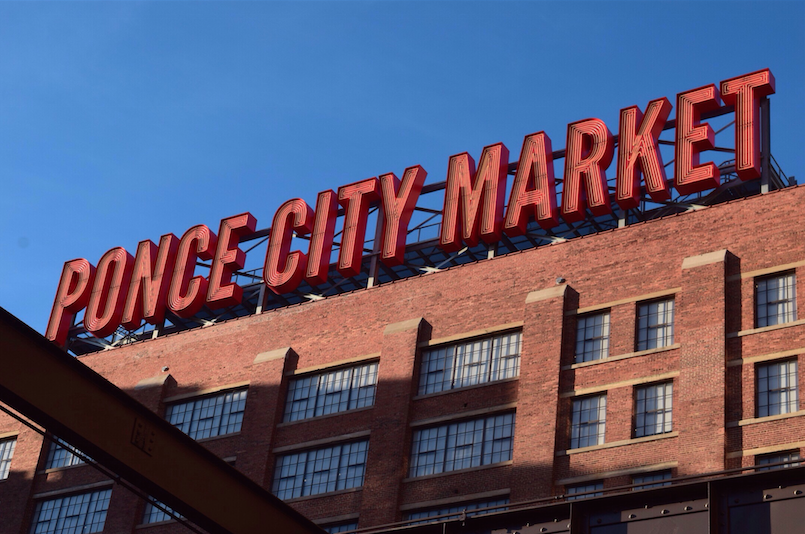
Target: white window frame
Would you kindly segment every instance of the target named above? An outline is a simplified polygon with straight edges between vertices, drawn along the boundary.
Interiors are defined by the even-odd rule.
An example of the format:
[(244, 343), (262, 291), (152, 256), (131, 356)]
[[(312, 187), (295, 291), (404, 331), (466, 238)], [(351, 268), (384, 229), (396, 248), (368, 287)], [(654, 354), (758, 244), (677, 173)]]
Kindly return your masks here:
[(571, 449), (599, 445), (605, 443), (606, 414), (607, 394), (573, 398), (571, 426)]
[(476, 419), (463, 420), (432, 427), (415, 430), (413, 434), (409, 473), (409, 477), (417, 477), (505, 462), (512, 459), (515, 425), (515, 412), (509, 412)]
[(294, 499), (305, 496), (323, 494), (363, 486), (368, 450), (368, 440), (336, 444), (328, 447), (304, 450), (278, 456), (276, 462), (272, 487), (272, 493), (282, 500)]
[(575, 355), (575, 363), (580, 363), (602, 359), (608, 357), (609, 351), (610, 321), (610, 311), (600, 313), (588, 314), (577, 317), (577, 325)]
[(305, 375), (291, 380), (289, 384), (284, 413), (283, 421), (287, 422), (303, 420), (330, 414), (343, 412), (374, 405), (376, 393), (378, 362), (374, 361), (359, 365), (335, 369), (321, 373)]
[(186, 401), (169, 404), (166, 408), (165, 419), (194, 439), (203, 439), (236, 433), (241, 430), (248, 388), (238, 388), (211, 395), (196, 397)]
[(674, 326), (675, 302), (674, 298), (638, 303), (636, 346), (637, 351), (649, 350), (671, 346), (674, 342)]
[(635, 389), (635, 418), (634, 437), (636, 438), (672, 432), (673, 420), (673, 381), (640, 386)]
[(790, 413), (798, 411), (798, 363), (796, 359), (787, 360), (765, 363), (756, 367), (757, 379), (756, 378), (757, 417), (762, 417)]
[(6, 438), (0, 440), (0, 480), (4, 480), (8, 478), (10, 470), (10, 466), (16, 446), (17, 438), (15, 435), (14, 437)]
[(797, 321), (796, 291), (796, 277), (794, 272), (788, 272), (780, 274), (759, 278), (755, 282), (755, 297), (756, 327), (760, 328)]
[(423, 351), (421, 361), (418, 395), (424, 395), (508, 379), (519, 376), (520, 358), (522, 339), (521, 332), (516, 331), (435, 347)]
[(67, 495), (36, 502), (32, 521), (31, 532), (41, 534), (64, 534), (76, 532), (89, 533), (99, 532), (103, 530), (112, 490), (111, 487), (91, 492)]

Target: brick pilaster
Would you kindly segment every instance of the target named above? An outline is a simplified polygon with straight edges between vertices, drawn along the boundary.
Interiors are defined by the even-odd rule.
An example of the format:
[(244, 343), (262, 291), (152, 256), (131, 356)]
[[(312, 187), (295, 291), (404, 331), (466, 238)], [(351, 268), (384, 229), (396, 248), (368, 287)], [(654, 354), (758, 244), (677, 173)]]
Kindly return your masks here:
[(360, 515), (360, 526), (365, 527), (397, 521), (401, 480), (406, 478), (410, 448), (409, 413), (413, 386), (414, 368), (417, 345), (424, 320), (418, 318), (388, 325), (384, 331), (381, 353), (381, 362), (378, 368), (378, 381), (371, 429), (366, 472), (363, 488)]
[(725, 444), (726, 314), (726, 268), (731, 256), (725, 249), (711, 253), (685, 258), (682, 263), (682, 286), (675, 303), (675, 342), (680, 343), (679, 371), (674, 412), (674, 429), (679, 431), (679, 443), (677, 449), (686, 453), (679, 456), (679, 476), (724, 469)]
[(531, 292), (526, 299), (524, 311), (523, 339), (513, 453), (513, 470), (511, 486), (511, 502), (517, 502), (551, 495), (554, 466), (555, 435), (559, 395), (560, 366), (562, 351), (562, 336), (558, 334), (564, 331), (566, 302), (572, 291), (567, 285)]

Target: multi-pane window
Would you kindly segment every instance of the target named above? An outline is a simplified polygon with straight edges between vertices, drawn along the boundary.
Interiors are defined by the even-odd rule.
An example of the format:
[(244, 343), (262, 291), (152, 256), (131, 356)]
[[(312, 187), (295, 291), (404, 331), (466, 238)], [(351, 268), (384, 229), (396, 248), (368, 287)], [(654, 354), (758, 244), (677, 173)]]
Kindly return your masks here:
[(479, 419), (469, 420), (414, 431), (409, 477), (415, 477), (498, 463), (511, 460), (515, 418), (514, 412)]
[(142, 520), (142, 524), (148, 524), (173, 520), (175, 516), (182, 518), (182, 516), (160, 501), (155, 501), (159, 503), (159, 507), (150, 502), (146, 502)]
[(757, 366), (757, 379), (758, 417), (768, 416), (794, 412), (798, 410), (797, 379), (797, 360), (789, 360)]
[(356, 520), (352, 522), (342, 523), (336, 525), (326, 526), (321, 527), (323, 530), (330, 534), (334, 534), (356, 530), (358, 524)]
[(363, 485), (368, 444), (368, 440), (350, 443), (346, 443), (324, 448), (299, 452), (278, 457), (275, 470), (272, 492), (282, 500), (358, 487)]
[(169, 405), (166, 410), (166, 419), (172, 424), (194, 439), (201, 439), (238, 432), (240, 431), (244, 412), (247, 392), (246, 388), (227, 392), (212, 396), (207, 396), (186, 402)]
[(783, 462), (791, 462), (771, 467), (763, 467), (756, 469), (759, 471), (774, 469), (793, 467), (799, 466), (800, 457), (798, 451), (789, 451), (783, 452), (756, 456), (756, 465), (761, 466), (772, 464), (777, 464)]
[(635, 437), (639, 437), (672, 432), (672, 407), (673, 389), (672, 382), (666, 382), (637, 388), (635, 398), (636, 405), (635, 416)]
[(638, 306), (637, 337), (637, 350), (639, 351), (669, 346), (674, 343), (674, 299), (655, 301), (643, 303)]
[(83, 464), (84, 460), (79, 456), (80, 452), (76, 449), (59, 438), (55, 438), (55, 441), (51, 443), (49, 448), (45, 468), (48, 469), (72, 466)]
[(422, 395), (515, 377), (519, 375), (521, 337), (520, 332), (516, 332), (432, 349), (423, 352), (418, 393)]
[(505, 497), (500, 499), (492, 500), (478, 501), (431, 509), (415, 511), (405, 514), (404, 520), (411, 521), (410, 525), (425, 523), (432, 521), (445, 521), (457, 519), (463, 514), (467, 517), (508, 510), (509, 498)]
[(0, 480), (7, 479), (9, 474), (11, 462), (16, 445), (16, 437), (0, 441)]
[(302, 378), (295, 379), (290, 382), (284, 415), (284, 421), (295, 421), (374, 405), (377, 377), (378, 363), (374, 362), (354, 367), (343, 368), (324, 373), (306, 376)]
[(573, 500), (590, 498), (603, 495), (603, 491), (595, 491), (598, 490), (603, 490), (603, 482), (599, 481), (585, 484), (567, 487), (567, 501)]
[(579, 398), (573, 401), (571, 432), (571, 449), (604, 444), (605, 432), (606, 408), (606, 395)]
[(641, 475), (637, 475), (633, 476), (632, 481), (633, 484), (640, 484), (640, 485), (633, 487), (633, 491), (671, 485), (670, 481), (672, 474), (670, 470), (663, 471)]
[(35, 534), (68, 534), (101, 532), (104, 526), (111, 493), (111, 489), (107, 489), (88, 493), (61, 497), (37, 502), (33, 517), (31, 532)]
[(578, 363), (596, 360), (608, 357), (610, 326), (610, 312), (600, 314), (578, 317), (575, 356), (575, 362)]
[(757, 328), (790, 322), (797, 320), (796, 305), (796, 281), (794, 273), (789, 273), (756, 280), (756, 302), (757, 310), (756, 316)]

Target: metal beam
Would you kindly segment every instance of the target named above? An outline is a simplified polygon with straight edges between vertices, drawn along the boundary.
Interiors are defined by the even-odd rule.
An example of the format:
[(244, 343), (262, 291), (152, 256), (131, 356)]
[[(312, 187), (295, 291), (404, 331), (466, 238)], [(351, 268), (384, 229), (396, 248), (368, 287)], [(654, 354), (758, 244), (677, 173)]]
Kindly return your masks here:
[(59, 349), (4, 309), (0, 309), (0, 400), (77, 448), (129, 482), (169, 506), (212, 534), (229, 534), (277, 532), (320, 534), (324, 531), (280, 500), (79, 361)]

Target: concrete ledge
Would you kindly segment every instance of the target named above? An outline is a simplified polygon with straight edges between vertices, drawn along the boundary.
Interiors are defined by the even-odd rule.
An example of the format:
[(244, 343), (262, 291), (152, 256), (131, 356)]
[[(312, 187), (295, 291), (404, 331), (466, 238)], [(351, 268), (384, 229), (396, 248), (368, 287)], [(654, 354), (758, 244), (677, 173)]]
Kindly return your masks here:
[(682, 270), (684, 270), (717, 263), (725, 262), (728, 251), (727, 249), (723, 249), (717, 251), (684, 258), (682, 264)]
[(33, 499), (43, 499), (48, 497), (57, 496), (70, 493), (80, 493), (96, 489), (107, 488), (107, 487), (111, 489), (114, 484), (114, 480), (107, 480), (105, 481), (77, 486), (73, 486), (61, 489), (50, 491), (37, 493), (32, 496)]
[(163, 399), (163, 402), (167, 403), (211, 394), (227, 390), (236, 389), (249, 386), (250, 381), (242, 381), (244, 382), (239, 382), (216, 387), (206, 388), (200, 390), (176, 395)]
[(362, 431), (315, 440), (278, 447), (275, 448), (271, 451), (275, 454), (290, 451), (312, 448), (316, 448), (320, 446), (335, 443), (352, 441), (362, 438), (367, 438), (371, 435), (369, 430)]
[(364, 355), (322, 364), (298, 369), (284, 373), (287, 376), (293, 376), (328, 370), (333, 370), (339, 367), (358, 365), (362, 363), (369, 363), (370, 360), (376, 360), (380, 357), (380, 353), (380, 352)]
[(424, 319), (421, 317), (417, 318), (390, 324), (385, 327), (384, 331), (384, 335), (388, 335), (401, 332), (419, 328), (420, 324)]
[(805, 410), (798, 410), (798, 411), (768, 416), (744, 419), (745, 420), (727, 422), (726, 427), (729, 428), (734, 428), (749, 425), (786, 419), (794, 417), (798, 417), (805, 416)]
[(617, 441), (603, 444), (561, 451), (557, 451), (555, 454), (556, 457), (600, 450), (617, 447), (654, 441), (670, 438), (677, 438), (679, 434), (678, 430), (673, 432), (648, 436), (643, 437)]
[(531, 292), (527, 295), (525, 303), (529, 304), (564, 296), (568, 287), (567, 283), (562, 285)]
[(797, 441), (799, 442), (794, 442), (750, 449), (746, 449), (741, 451), (728, 452), (725, 457), (728, 459), (739, 458), (744, 457), (777, 452), (789, 450), (798, 449), (805, 446), (805, 441)]
[(626, 380), (601, 385), (575, 389), (571, 391), (560, 393), (559, 398), (568, 398), (606, 391), (610, 389), (614, 389), (622, 387), (658, 382), (669, 381), (679, 376), (679, 370), (665, 373)]
[(440, 338), (432, 339), (428, 341), (424, 341), (417, 344), (418, 348), (426, 347), (470, 339), (476, 337), (478, 337), (505, 331), (519, 329), (524, 325), (524, 321), (519, 321), (471, 331)]
[(733, 281), (767, 275), (795, 269), (799, 267), (805, 266), (805, 260), (762, 269), (745, 272), (738, 275), (732, 275), (727, 277), (727, 281)]
[(678, 467), (678, 461), (670, 461), (668, 462), (609, 471), (605, 472), (592, 473), (587, 475), (566, 478), (555, 481), (557, 485), (564, 485), (581, 483), (589, 481), (620, 476), (646, 473), (671, 469)]
[(562, 366), (560, 370), (569, 370), (598, 365), (630, 358), (643, 356), (674, 350), (681, 347), (681, 343), (675, 343), (675, 344), (667, 346), (635, 352), (622, 354), (585, 362)]
[(282, 348), (260, 353), (256, 356), (253, 362), (253, 366), (255, 364), (282, 359), (285, 359), (288, 355), (292, 353), (293, 349), (289, 347)]
[(785, 351), (766, 354), (742, 358), (741, 359), (731, 360), (727, 361), (727, 367), (741, 366), (747, 364), (785, 358), (805, 353), (805, 347), (801, 347), (799, 348)]
[(498, 497), (508, 496), (511, 491), (509, 487), (504, 489), (494, 490), (485, 492), (446, 498), (421, 502), (410, 503), (400, 506), (401, 511), (429, 508), (434, 507), (439, 507), (450, 504), (467, 502)]
[(517, 402), (469, 411), (434, 417), (411, 422), (410, 426), (414, 428), (424, 426), (432, 425), (445, 422), (467, 419), (492, 413), (508, 413), (516, 408)]
[(805, 319), (800, 319), (798, 320), (775, 325), (750, 329), (737, 332), (726, 333), (726, 338), (733, 338), (756, 334), (779, 329), (805, 325)]
[(141, 380), (135, 385), (134, 389), (139, 390), (148, 388), (153, 387), (160, 387), (164, 385), (172, 376), (168, 373), (164, 374), (147, 378)]
[(628, 304), (636, 302), (652, 300), (668, 296), (672, 296), (681, 291), (681, 287), (678, 287), (669, 289), (631, 297), (625, 298), (596, 305), (583, 307), (576, 310), (570, 310), (564, 313), (569, 316), (575, 315), (579, 315), (614, 307), (619, 305)]

